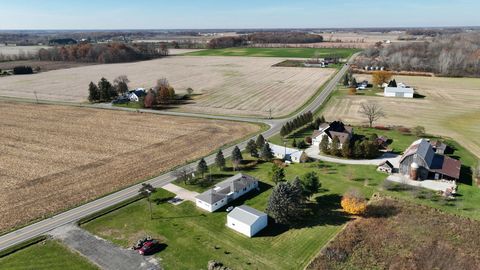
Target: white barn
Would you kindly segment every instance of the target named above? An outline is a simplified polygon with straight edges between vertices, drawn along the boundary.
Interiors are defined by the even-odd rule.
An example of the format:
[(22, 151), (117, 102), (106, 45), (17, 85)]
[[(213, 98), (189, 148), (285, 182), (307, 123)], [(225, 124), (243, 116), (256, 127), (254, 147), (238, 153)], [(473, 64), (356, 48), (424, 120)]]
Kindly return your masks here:
[(387, 97), (396, 97), (409, 98), (413, 98), (414, 96), (414, 89), (409, 87), (385, 87), (384, 92), (384, 96)]
[(257, 188), (258, 188), (258, 180), (250, 176), (239, 173), (219, 183), (212, 188), (200, 194), (195, 197), (196, 201), (196, 206), (209, 212), (213, 212), (225, 206), (230, 202)]
[(246, 205), (242, 205), (234, 208), (227, 216), (227, 222), (226, 226), (236, 231), (249, 237), (253, 236), (263, 229), (268, 225), (268, 216), (264, 213)]

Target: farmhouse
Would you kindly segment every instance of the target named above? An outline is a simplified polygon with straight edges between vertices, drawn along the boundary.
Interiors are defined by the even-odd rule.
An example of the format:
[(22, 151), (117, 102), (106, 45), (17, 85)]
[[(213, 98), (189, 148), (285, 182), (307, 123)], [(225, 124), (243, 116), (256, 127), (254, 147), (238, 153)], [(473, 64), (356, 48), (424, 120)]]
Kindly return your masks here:
[(353, 136), (353, 129), (351, 126), (347, 126), (343, 123), (339, 121), (335, 121), (329, 124), (325, 123), (321, 124), (318, 130), (314, 130), (312, 137), (312, 144), (317, 146), (321, 144), (320, 143), (324, 135), (326, 135), (330, 144), (334, 137), (338, 137), (340, 143), (340, 147), (346, 142), (350, 142)]
[(461, 165), (460, 161), (441, 154), (435, 153), (434, 149), (429, 141), (425, 139), (419, 139), (411, 144), (400, 159), (400, 165), (399, 170), (401, 174), (409, 176), (411, 180), (418, 180), (433, 179), (437, 180), (441, 179), (452, 180), (458, 180), (460, 177), (460, 173)]
[(384, 90), (384, 96), (387, 97), (394, 97), (413, 98), (414, 96), (414, 89), (409, 87), (404, 86), (396, 87), (390, 87), (386, 86)]
[(258, 188), (258, 180), (248, 175), (243, 174), (239, 173), (219, 183), (212, 188), (196, 196), (196, 206), (210, 212), (213, 212), (226, 205), (232, 201), (257, 188)]
[(304, 151), (292, 148), (290, 148), (269, 143), (269, 145), (275, 158), (281, 159), (287, 162), (300, 163), (306, 162), (308, 159), (308, 157)]
[(266, 227), (268, 223), (268, 216), (264, 213), (246, 205), (242, 205), (234, 208), (227, 216), (227, 227), (232, 229), (249, 237), (253, 236)]

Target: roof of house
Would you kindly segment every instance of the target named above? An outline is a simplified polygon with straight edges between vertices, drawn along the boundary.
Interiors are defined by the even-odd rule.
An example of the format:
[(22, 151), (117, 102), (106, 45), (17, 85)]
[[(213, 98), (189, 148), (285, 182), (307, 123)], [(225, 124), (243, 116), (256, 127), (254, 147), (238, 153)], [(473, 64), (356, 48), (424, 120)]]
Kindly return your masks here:
[(315, 138), (323, 134), (324, 133), (329, 137), (332, 139), (336, 136), (342, 144), (346, 141), (352, 136), (353, 132), (353, 128), (350, 126), (343, 125), (345, 124), (340, 121), (335, 121), (328, 124), (329, 123), (324, 123), (320, 125), (319, 129), (314, 131), (312, 137)]
[(245, 224), (249, 225), (253, 225), (258, 219), (264, 216), (268, 216), (265, 213), (248, 206), (244, 205), (240, 205), (242, 206), (235, 207), (228, 215), (228, 217), (233, 218), (238, 221)]
[(204, 192), (194, 197), (210, 204), (213, 204), (223, 199), (230, 193), (239, 191), (253, 183), (258, 182), (258, 180), (251, 176), (240, 173), (230, 177), (223, 181), (215, 185), (215, 187)]
[(409, 93), (413, 94), (414, 93), (414, 89), (409, 87), (385, 87), (384, 92), (387, 93), (400, 93), (398, 92), (405, 93)]
[(282, 146), (269, 143), (269, 145), (271, 149), (274, 154), (285, 155), (295, 158), (299, 160), (304, 152), (305, 151), (293, 148), (290, 148)]

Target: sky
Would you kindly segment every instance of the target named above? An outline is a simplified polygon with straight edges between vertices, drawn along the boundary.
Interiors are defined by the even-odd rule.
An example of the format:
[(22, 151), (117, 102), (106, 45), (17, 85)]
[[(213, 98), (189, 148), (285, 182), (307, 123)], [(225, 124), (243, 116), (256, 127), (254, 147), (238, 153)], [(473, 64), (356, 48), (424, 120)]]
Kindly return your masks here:
[(19, 29), (207, 29), (250, 28), (336, 28), (359, 27), (424, 27), (447, 26), (480, 26), (480, 0), (356, 0), (290, 0), (170, 0), (80, 0), (76, 1), (66, 0), (24, 0), (18, 1), (0, 0), (0, 30)]

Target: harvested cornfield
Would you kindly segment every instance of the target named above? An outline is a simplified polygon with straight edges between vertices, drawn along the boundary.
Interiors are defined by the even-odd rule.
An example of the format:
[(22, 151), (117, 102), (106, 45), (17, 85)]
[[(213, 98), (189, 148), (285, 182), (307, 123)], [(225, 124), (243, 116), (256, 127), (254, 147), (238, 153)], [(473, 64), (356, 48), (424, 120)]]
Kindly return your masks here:
[(258, 126), (252, 124), (190, 118), (154, 115), (150, 114), (59, 106), (6, 103), (0, 103), (0, 169), (0, 232), (7, 229), (90, 200), (153, 176), (175, 166), (207, 154), (226, 143), (231, 142), (259, 130)]
[(181, 105), (177, 110), (201, 113), (268, 116), (271, 110), (273, 116), (286, 115), (303, 105), (333, 73), (335, 69), (271, 67), (275, 64), (284, 60), (280, 58), (240, 57), (211, 57), (175, 56), (155, 60), (132, 63), (100, 65), (89, 66), (48, 72), (25, 76), (11, 76), (0, 78), (0, 96), (8, 96), (33, 99), (36, 93), (39, 99), (81, 102), (86, 101), (88, 94), (88, 85), (90, 81), (97, 82), (102, 76), (112, 81), (116, 76), (124, 74), (131, 80), (130, 87), (138, 87), (149, 88), (153, 87), (158, 79), (164, 77), (168, 79), (171, 85), (175, 87), (177, 93), (185, 93), (186, 89), (190, 87), (194, 89), (194, 98), (189, 104)]
[[(423, 97), (411, 99), (405, 98), (387, 98), (382, 96), (354, 95), (338, 95), (333, 97), (326, 108), (324, 114), (328, 120), (341, 119), (349, 123), (356, 124), (366, 123), (366, 119), (358, 113), (361, 103), (368, 102), (376, 102), (381, 105), (387, 116), (375, 124), (382, 125), (401, 125), (412, 127), (419, 125), (425, 127), (428, 133), (451, 137), (468, 149), (478, 157), (480, 157), (480, 79), (470, 78), (423, 77), (413, 76), (395, 76), (396, 82), (403, 82), (414, 87), (417, 93)], [(358, 75), (356, 80), (371, 79), (369, 75)]]
[(477, 251), (480, 241), (479, 222), (444, 213), (435, 209), (398, 200), (382, 199), (371, 204), (373, 217), (362, 218), (352, 222), (331, 242), (307, 268), (308, 270), (341, 269), (388, 269), (392, 270), (409, 269), (415, 270), (428, 269), (448, 270), (453, 269), (476, 270), (480, 264), (480, 256)]

